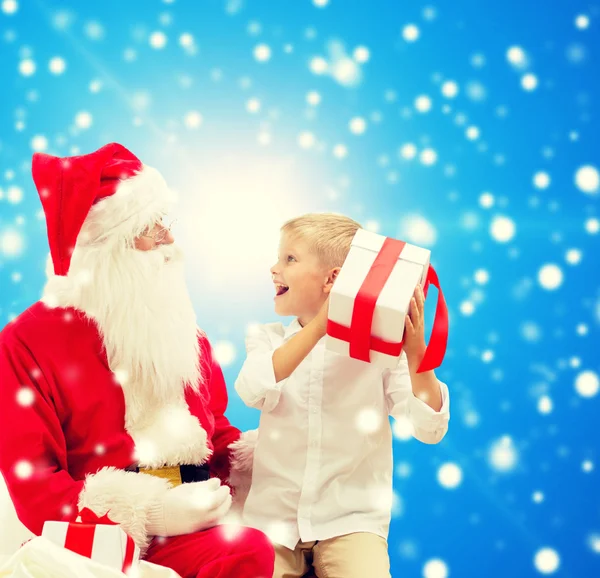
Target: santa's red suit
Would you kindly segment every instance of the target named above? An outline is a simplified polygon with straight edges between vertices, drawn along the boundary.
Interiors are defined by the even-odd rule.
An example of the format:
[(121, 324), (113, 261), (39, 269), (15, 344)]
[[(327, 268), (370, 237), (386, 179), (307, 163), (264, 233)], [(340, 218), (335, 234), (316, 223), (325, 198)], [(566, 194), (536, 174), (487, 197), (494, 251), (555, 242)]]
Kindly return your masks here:
[(90, 155), (60, 159), (46, 155), (34, 155), (33, 176), (45, 211), (53, 266), (42, 298), (0, 332), (0, 468), (20, 520), (34, 533), (39, 535), (46, 520), (74, 521), (79, 510), (86, 507), (119, 523), (141, 548), (146, 560), (172, 568), (184, 578), (271, 578), (274, 552), (266, 537), (257, 530), (219, 525), (230, 506), (229, 490), (214, 480), (172, 485), (165, 472), (185, 474), (182, 465), (234, 486), (248, 479), (249, 460), (237, 429), (226, 419), (227, 389), (207, 338), (197, 327), (184, 285), (179, 254), (173, 245), (158, 246), (148, 252), (136, 250), (132, 243), (166, 214), (173, 199), (163, 179), (123, 147), (113, 143)]

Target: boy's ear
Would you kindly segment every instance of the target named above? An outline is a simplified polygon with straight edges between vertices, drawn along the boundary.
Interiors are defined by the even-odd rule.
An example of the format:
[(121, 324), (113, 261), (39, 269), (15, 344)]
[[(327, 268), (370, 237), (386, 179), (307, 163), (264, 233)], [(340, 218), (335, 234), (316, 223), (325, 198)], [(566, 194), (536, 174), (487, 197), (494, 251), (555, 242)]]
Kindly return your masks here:
[(328, 294), (331, 290), (336, 279), (341, 269), (340, 267), (335, 267), (329, 271), (327, 278), (325, 283), (324, 292)]

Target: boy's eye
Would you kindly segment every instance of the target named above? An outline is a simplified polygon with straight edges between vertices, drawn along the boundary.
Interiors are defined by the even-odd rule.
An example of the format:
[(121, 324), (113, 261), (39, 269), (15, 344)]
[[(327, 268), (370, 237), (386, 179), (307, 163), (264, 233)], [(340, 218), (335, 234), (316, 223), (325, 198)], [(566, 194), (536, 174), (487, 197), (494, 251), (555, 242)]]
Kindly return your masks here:
[(294, 261), (296, 260), (294, 256), (290, 255), (287, 256), (287, 261), (290, 262), (290, 261)]

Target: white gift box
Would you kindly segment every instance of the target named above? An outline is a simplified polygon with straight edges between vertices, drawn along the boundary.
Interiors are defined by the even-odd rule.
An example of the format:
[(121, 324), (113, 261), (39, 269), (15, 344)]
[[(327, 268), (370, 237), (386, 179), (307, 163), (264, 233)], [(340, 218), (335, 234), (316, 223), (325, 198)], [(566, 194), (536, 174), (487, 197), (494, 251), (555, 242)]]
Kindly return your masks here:
[[(411, 299), (418, 284), (424, 285), (427, 278), (431, 251), (406, 243), (402, 248), (400, 255), (395, 259), (393, 247), (391, 253), (392, 257), (387, 257), (387, 268), (381, 260), (382, 250), (387, 239), (388, 248), (390, 243), (397, 248), (401, 246), (401, 242), (359, 228), (353, 240), (350, 251), (331, 291), (328, 316), (329, 322), (326, 344), (327, 349), (346, 356), (351, 356), (350, 340), (338, 338), (344, 333), (340, 329), (346, 329), (346, 338), (352, 325), (356, 299), (368, 275), (383, 276), (387, 275), (383, 269), (389, 269), (389, 275), (378, 295), (372, 317), (371, 337), (398, 346), (384, 349), (399, 350), (404, 334), (405, 318), (408, 313)], [(383, 368), (395, 368), (398, 364), (400, 353), (390, 354), (369, 348), (369, 361)], [(332, 331), (332, 324), (337, 326), (340, 331)]]
[(138, 566), (140, 551), (129, 536), (117, 525), (99, 524), (90, 524), (75, 522), (46, 521), (43, 527), (42, 536), (55, 544), (98, 562), (123, 572), (132, 566)]

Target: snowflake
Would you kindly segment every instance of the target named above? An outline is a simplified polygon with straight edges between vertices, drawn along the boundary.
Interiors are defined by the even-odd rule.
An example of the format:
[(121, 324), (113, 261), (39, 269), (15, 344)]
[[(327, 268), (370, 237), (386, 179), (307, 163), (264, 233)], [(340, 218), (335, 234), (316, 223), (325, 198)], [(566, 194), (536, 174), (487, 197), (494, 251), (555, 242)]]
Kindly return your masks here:
[(270, 144), (272, 140), (272, 136), (268, 131), (262, 130), (258, 133), (257, 137), (257, 141), (260, 145), (265, 146), (266, 146)]
[(493, 443), (488, 454), (488, 458), (491, 466), (496, 470), (502, 472), (508, 472), (515, 468), (518, 460), (518, 454), (511, 437), (506, 435)]
[(448, 462), (444, 464), (438, 469), (437, 478), (441, 486), (448, 489), (455, 489), (461, 484), (463, 475), (461, 468), (457, 464)]
[(600, 174), (594, 165), (584, 165), (578, 169), (575, 175), (575, 184), (581, 191), (587, 194), (594, 195), (600, 190)]
[(16, 231), (6, 230), (0, 234), (0, 252), (4, 254), (7, 257), (16, 257), (20, 255), (24, 247), (24, 241), (22, 235)]
[(61, 511), (63, 516), (68, 518), (72, 516), (74, 509), (72, 505), (68, 504), (67, 504), (63, 506)]
[(383, 422), (381, 415), (375, 408), (362, 408), (356, 416), (355, 424), (359, 432), (363, 434), (371, 434), (380, 430), (382, 426)]
[(434, 149), (430, 148), (426, 148), (421, 151), (419, 158), (421, 163), (426, 166), (430, 166), (434, 165), (437, 161), (437, 153)]
[(557, 571), (560, 565), (560, 559), (558, 554), (554, 549), (546, 547), (537, 551), (534, 557), (534, 567), (542, 574), (551, 574)]
[(418, 39), (420, 35), (420, 31), (418, 27), (414, 24), (408, 24), (403, 28), (402, 32), (402, 36), (405, 41), (410, 43), (414, 42)]
[(474, 278), (475, 282), (481, 285), (484, 285), (488, 283), (490, 276), (488, 271), (484, 269), (478, 269), (474, 274)]
[(423, 578), (447, 578), (449, 574), (448, 568), (445, 562), (440, 559), (435, 558), (430, 560), (424, 565), (423, 570)]
[(448, 80), (443, 83), (441, 90), (443, 96), (447, 98), (454, 98), (458, 95), (459, 91), (458, 84), (454, 81)]
[(576, 265), (580, 263), (582, 258), (582, 252), (578, 249), (568, 249), (565, 255), (565, 261), (571, 265)]
[(186, 128), (193, 130), (198, 128), (202, 125), (203, 121), (203, 116), (199, 112), (195, 111), (189, 111), (184, 118), (184, 124)]
[(409, 418), (405, 416), (401, 416), (393, 420), (392, 427), (392, 431), (395, 438), (399, 440), (404, 441), (410, 440), (413, 436), (414, 430), (413, 425)]
[(27, 77), (31, 76), (35, 73), (36, 69), (36, 65), (34, 61), (30, 58), (26, 58), (19, 63), (19, 71), (23, 76)]
[(333, 154), (336, 158), (341, 159), (345, 158), (348, 154), (348, 150), (346, 146), (342, 144), (336, 144), (333, 148)]
[(414, 105), (416, 110), (421, 113), (425, 113), (430, 111), (432, 106), (432, 102), (430, 97), (426, 95), (419, 95), (415, 100)]
[(301, 148), (305, 149), (309, 149), (313, 147), (316, 143), (316, 139), (314, 134), (308, 131), (303, 131), (298, 137), (298, 143)]
[(34, 402), (35, 398), (33, 390), (30, 387), (24, 386), (17, 391), (16, 400), (19, 405), (23, 407), (31, 406)]
[(233, 343), (229, 341), (219, 341), (214, 344), (213, 350), (215, 358), (220, 365), (224, 367), (230, 366), (234, 362), (236, 358), (236, 351), (235, 347)]
[(477, 126), (471, 126), (466, 129), (466, 130), (465, 134), (468, 140), (475, 140), (479, 139), (480, 135), (480, 130)]
[(600, 388), (600, 381), (598, 376), (593, 370), (585, 370), (578, 374), (575, 380), (575, 390), (581, 397), (588, 398), (596, 396)]
[(532, 73), (528, 73), (523, 76), (521, 80), (521, 85), (523, 89), (530, 92), (535, 90), (538, 85), (538, 80), (536, 76)]
[(7, 199), (9, 203), (13, 204), (17, 204), (21, 202), (23, 198), (23, 192), (21, 188), (17, 186), (13, 185), (8, 188), (7, 193)]
[(21, 460), (15, 464), (14, 468), (15, 474), (19, 479), (27, 479), (32, 476), (34, 471), (33, 466), (30, 462), (25, 460)]
[(340, 85), (348, 87), (355, 86), (359, 83), (362, 77), (360, 68), (356, 61), (351, 58), (346, 56), (342, 56), (334, 60), (328, 68), (332, 76)]
[(321, 95), (316, 91), (310, 91), (306, 96), (306, 101), (309, 105), (314, 106), (318, 106), (321, 102)]
[(115, 382), (120, 385), (124, 385), (128, 380), (129, 376), (127, 371), (126, 370), (117, 368), (113, 373)]
[(403, 159), (407, 160), (411, 160), (415, 158), (417, 154), (417, 147), (412, 143), (405, 143), (400, 149), (398, 155)]
[(401, 220), (401, 229), (404, 237), (410, 242), (420, 246), (428, 247), (434, 245), (437, 240), (437, 230), (431, 222), (419, 215), (408, 215)]
[(506, 57), (509, 63), (516, 68), (520, 68), (522, 69), (528, 67), (528, 58), (526, 53), (521, 46), (512, 46), (507, 50)]
[(559, 288), (563, 281), (563, 273), (559, 266), (555, 264), (545, 264), (538, 270), (538, 282), (542, 288), (551, 291)]
[(271, 50), (269, 46), (265, 44), (260, 44), (255, 47), (253, 52), (255, 59), (259, 62), (266, 62), (270, 60), (271, 56)]
[(7, 15), (11, 15), (16, 13), (18, 9), (18, 5), (17, 0), (3, 0), (1, 7), (2, 8), (2, 12)]
[(75, 119), (75, 124), (78, 128), (83, 129), (88, 129), (92, 126), (93, 122), (92, 116), (89, 112), (85, 111), (81, 111), (76, 114)]
[(52, 74), (59, 75), (64, 73), (66, 69), (66, 64), (65, 60), (61, 57), (53, 57), (49, 62), (49, 69)]
[(99, 22), (95, 21), (90, 21), (85, 24), (84, 30), (86, 35), (92, 40), (96, 41), (101, 40), (104, 36), (104, 28)]
[(364, 46), (359, 46), (355, 48), (353, 54), (354, 60), (361, 64), (367, 63), (370, 58), (370, 52), (368, 48)]
[(590, 21), (588, 16), (584, 14), (579, 14), (575, 19), (575, 25), (578, 29), (583, 30), (587, 29), (589, 26)]
[(47, 150), (48, 146), (48, 142), (46, 137), (42, 135), (35, 135), (31, 140), (30, 144), (31, 148), (34, 152), (43, 152)]
[(251, 113), (254, 114), (259, 112), (261, 108), (261, 104), (259, 99), (255, 98), (251, 98), (253, 99), (248, 100), (246, 104), (246, 110)]
[(163, 49), (167, 45), (168, 39), (164, 32), (160, 31), (156, 31), (151, 33), (149, 37), (149, 43), (151, 47), (158, 50)]
[(505, 243), (512, 240), (516, 232), (516, 226), (514, 222), (511, 218), (504, 216), (496, 216), (492, 221), (490, 228), (490, 233), (493, 239), (501, 243)]

